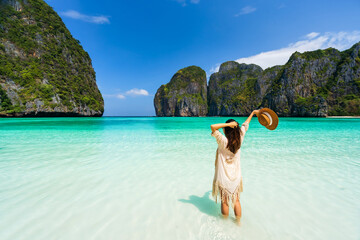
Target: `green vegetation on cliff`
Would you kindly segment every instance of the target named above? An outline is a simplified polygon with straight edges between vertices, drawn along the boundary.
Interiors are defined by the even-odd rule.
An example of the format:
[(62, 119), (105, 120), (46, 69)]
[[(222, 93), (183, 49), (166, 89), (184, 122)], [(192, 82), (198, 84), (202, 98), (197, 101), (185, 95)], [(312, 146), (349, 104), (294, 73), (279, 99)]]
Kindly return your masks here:
[(202, 84), (205, 75), (206, 78), (206, 73), (200, 67), (194, 66), (190, 66), (177, 71), (176, 73), (172, 78), (170, 82), (164, 85), (166, 89), (170, 88), (174, 90), (179, 90), (188, 86), (188, 84), (193, 83), (197, 83)]
[(204, 116), (207, 112), (207, 100), (206, 77), (205, 71), (196, 66), (189, 66), (176, 72), (168, 84), (161, 85), (156, 94), (154, 100), (155, 111), (158, 116)]
[[(20, 9), (16, 9), (12, 4), (17, 1), (0, 0), (0, 96), (0, 110), (3, 114), (16, 112), (21, 113), (33, 111), (64, 112), (73, 112), (78, 113), (87, 107), (96, 115), (101, 115), (103, 111), (103, 99), (97, 87), (95, 79), (95, 72), (91, 64), (91, 60), (87, 52), (83, 50), (78, 40), (74, 39), (56, 12), (42, 0), (34, 0), (18, 1)], [(36, 100), (42, 102), (41, 109), (34, 110)], [(8, 95), (13, 92), (13, 96)]]

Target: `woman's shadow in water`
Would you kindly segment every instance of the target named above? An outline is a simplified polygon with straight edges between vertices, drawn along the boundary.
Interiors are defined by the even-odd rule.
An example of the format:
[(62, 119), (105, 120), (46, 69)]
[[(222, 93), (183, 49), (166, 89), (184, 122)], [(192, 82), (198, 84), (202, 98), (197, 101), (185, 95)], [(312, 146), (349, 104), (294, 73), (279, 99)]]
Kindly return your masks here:
[(180, 202), (192, 204), (196, 207), (198, 208), (198, 210), (206, 214), (211, 216), (218, 217), (219, 215), (217, 204), (212, 200), (209, 198), (211, 190), (207, 192), (206, 191), (202, 197), (201, 197), (193, 195), (189, 196), (189, 199), (179, 199)]

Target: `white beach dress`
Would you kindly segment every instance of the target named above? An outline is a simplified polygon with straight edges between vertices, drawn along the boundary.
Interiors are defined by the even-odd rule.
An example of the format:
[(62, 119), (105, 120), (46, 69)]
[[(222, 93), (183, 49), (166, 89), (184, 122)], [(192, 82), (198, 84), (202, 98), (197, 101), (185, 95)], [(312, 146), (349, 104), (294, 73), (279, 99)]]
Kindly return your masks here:
[[(217, 195), (220, 194), (222, 200), (227, 199), (228, 202), (231, 201), (233, 207), (236, 200), (237, 195), (240, 199), (240, 194), (243, 190), (242, 178), (241, 169), (240, 158), (241, 150), (239, 149), (235, 154), (230, 151), (227, 147), (228, 139), (216, 129), (211, 135), (217, 140), (218, 146), (216, 154), (215, 167), (215, 172), (213, 182), (212, 195), (217, 203)], [(241, 126), (240, 130), (241, 142), (242, 143), (244, 139), (245, 134), (249, 126), (247, 122), (244, 122)]]

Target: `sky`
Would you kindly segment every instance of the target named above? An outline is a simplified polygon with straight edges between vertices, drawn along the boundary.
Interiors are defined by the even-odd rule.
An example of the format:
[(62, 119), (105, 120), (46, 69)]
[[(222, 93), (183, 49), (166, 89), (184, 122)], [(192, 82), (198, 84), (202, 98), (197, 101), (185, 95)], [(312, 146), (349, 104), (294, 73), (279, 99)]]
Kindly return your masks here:
[(168, 0), (105, 0), (101, 1), (89, 0), (45, 0), (58, 13), (74, 38), (78, 39), (83, 47), (90, 55), (96, 74), (97, 83), (105, 101), (105, 109), (104, 116), (155, 116), (153, 101), (155, 93), (160, 86), (169, 82), (171, 78), (179, 69), (193, 65), (199, 66), (206, 71), (208, 77), (217, 70), (222, 62), (233, 60), (242, 63), (254, 63), (264, 68), (286, 63), (292, 53), (296, 51), (302, 52), (331, 47), (343, 50), (360, 41), (360, 1), (356, 0), (337, 1), (331, 0), (303, 0), (299, 1), (287, 0)]

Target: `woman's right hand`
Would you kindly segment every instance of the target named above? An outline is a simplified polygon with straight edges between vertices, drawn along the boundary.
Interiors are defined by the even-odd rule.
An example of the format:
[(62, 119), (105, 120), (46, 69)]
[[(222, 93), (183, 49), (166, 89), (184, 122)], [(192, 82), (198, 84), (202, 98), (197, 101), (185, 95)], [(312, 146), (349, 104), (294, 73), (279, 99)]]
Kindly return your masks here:
[(257, 115), (259, 112), (259, 110), (253, 110), (253, 113)]
[(236, 127), (237, 125), (238, 127), (238, 123), (235, 121), (228, 123), (228, 126), (232, 128)]

